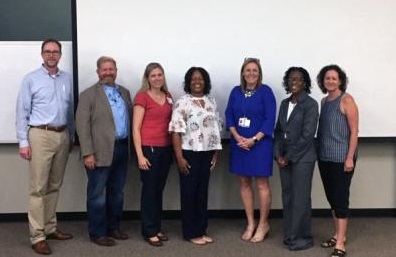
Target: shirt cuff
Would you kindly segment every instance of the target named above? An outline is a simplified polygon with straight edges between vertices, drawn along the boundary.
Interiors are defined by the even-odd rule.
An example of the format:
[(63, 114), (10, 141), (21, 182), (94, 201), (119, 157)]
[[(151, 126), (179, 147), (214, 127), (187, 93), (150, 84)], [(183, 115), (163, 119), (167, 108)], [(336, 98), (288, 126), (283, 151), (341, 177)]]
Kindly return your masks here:
[(20, 140), (19, 144), (19, 148), (25, 147), (29, 146), (29, 144), (28, 140)]

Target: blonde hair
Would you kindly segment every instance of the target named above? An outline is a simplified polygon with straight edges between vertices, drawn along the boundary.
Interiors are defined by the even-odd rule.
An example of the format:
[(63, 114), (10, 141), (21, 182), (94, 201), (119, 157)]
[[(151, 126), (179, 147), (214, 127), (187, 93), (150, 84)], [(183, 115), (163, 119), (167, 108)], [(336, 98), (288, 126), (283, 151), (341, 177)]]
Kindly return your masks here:
[(245, 59), (242, 65), (240, 75), (240, 83), (243, 90), (245, 90), (246, 86), (246, 82), (243, 75), (244, 70), (246, 66), (250, 63), (254, 63), (258, 66), (259, 72), (259, 77), (257, 83), (257, 85), (261, 85), (262, 83), (263, 76), (262, 69), (260, 64), (260, 60), (256, 58), (245, 58)]
[(162, 72), (164, 76), (164, 83), (162, 87), (161, 86), (161, 91), (163, 91), (165, 93), (169, 92), (168, 91), (167, 85), (165, 77), (165, 73), (163, 68), (159, 63), (153, 62), (147, 65), (144, 72), (142, 80), (142, 85), (139, 91), (146, 91), (150, 89), (150, 85), (148, 81), (149, 76), (151, 72), (155, 69), (159, 68)]
[(116, 62), (112, 57), (104, 56), (102, 56), (98, 58), (97, 63), (97, 69), (99, 69), (102, 64), (106, 62), (111, 62), (113, 63), (115, 67), (117, 67)]

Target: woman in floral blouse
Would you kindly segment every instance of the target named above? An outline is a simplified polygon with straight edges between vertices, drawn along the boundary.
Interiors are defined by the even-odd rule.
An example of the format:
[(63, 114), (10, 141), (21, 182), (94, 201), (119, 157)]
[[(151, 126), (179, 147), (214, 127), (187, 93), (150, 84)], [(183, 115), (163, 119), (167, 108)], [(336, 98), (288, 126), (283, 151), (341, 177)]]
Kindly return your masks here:
[(215, 99), (209, 95), (211, 88), (211, 84), (209, 75), (207, 71), (200, 67), (191, 67), (185, 75), (184, 90), (187, 93), (181, 97), (175, 104), (169, 128), (172, 133), (172, 140), (179, 170), (180, 183), (182, 224), (183, 238), (195, 244), (202, 245), (213, 242), (213, 239), (207, 235), (207, 229), (208, 217), (207, 213), (208, 191), (210, 172), (214, 169), (217, 159), (217, 151), (222, 149), (220, 133), (221, 129), (221, 123)]

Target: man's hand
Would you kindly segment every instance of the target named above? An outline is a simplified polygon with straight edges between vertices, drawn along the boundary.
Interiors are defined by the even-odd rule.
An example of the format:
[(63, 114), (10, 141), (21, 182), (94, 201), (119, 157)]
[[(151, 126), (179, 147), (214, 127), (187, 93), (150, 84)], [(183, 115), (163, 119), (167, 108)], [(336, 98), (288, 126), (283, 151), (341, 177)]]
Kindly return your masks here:
[(84, 156), (84, 164), (86, 168), (91, 170), (95, 168), (96, 166), (96, 160), (94, 155), (93, 154), (91, 155)]
[(31, 160), (31, 147), (29, 146), (25, 146), (27, 147), (20, 147), (19, 149), (19, 153), (22, 158), (27, 160)]

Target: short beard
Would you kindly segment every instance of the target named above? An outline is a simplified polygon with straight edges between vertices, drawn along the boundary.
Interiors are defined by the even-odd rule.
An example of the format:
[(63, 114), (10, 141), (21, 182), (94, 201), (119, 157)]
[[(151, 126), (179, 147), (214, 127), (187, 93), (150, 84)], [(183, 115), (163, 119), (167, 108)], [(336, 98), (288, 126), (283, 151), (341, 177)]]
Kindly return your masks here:
[(115, 85), (115, 80), (113, 76), (109, 77), (111, 76), (107, 76), (101, 79), (101, 83), (104, 84), (112, 86)]

